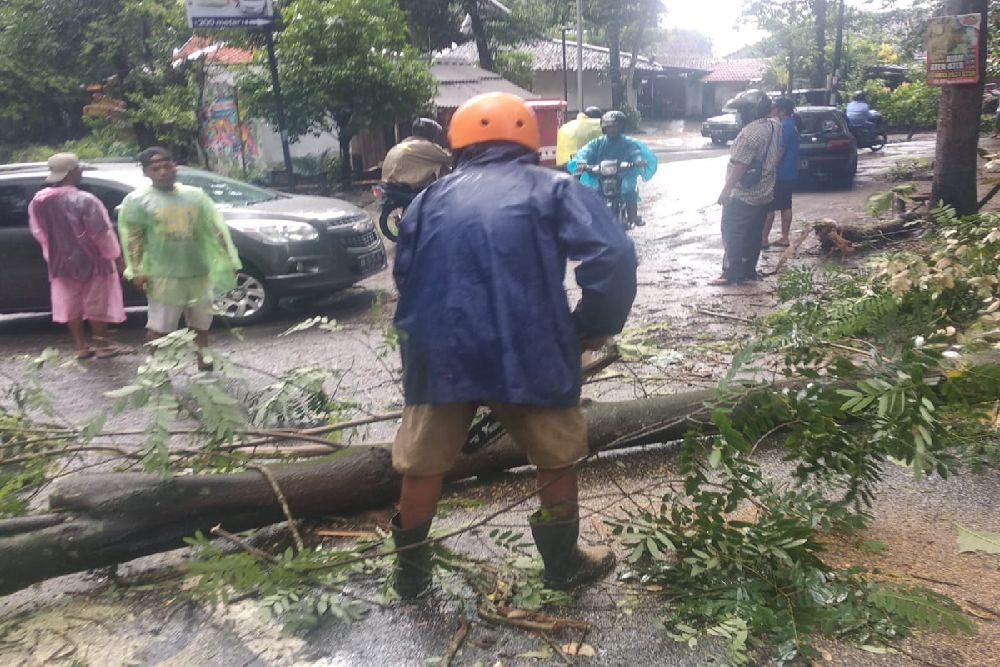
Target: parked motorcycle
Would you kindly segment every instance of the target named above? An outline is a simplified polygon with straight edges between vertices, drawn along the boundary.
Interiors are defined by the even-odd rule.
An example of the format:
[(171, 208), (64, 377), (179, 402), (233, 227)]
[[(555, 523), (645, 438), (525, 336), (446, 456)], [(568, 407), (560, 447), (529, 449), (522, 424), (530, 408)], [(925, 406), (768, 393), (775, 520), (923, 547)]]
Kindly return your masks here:
[(394, 242), (398, 239), (398, 224), (408, 206), (419, 193), (415, 191), (390, 183), (383, 182), (373, 186), (372, 191), (380, 207), (379, 227), (384, 237)]
[(641, 165), (634, 162), (611, 160), (603, 160), (595, 165), (585, 165), (584, 170), (598, 178), (600, 185), (600, 191), (608, 207), (623, 229), (628, 230), (635, 226), (635, 223), (629, 220), (624, 199), (621, 194), (621, 186), (624, 175), (627, 170)]
[(873, 153), (882, 150), (887, 142), (887, 134), (884, 128), (884, 120), (882, 114), (876, 111), (871, 111), (869, 115), (869, 122), (867, 125), (850, 123), (850, 128), (856, 139), (858, 148), (869, 148)]

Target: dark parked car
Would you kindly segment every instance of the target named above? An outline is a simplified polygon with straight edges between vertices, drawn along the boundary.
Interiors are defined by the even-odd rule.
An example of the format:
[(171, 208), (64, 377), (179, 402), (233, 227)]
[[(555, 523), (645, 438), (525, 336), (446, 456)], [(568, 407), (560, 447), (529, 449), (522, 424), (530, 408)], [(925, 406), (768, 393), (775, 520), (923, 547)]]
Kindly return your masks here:
[(703, 137), (710, 138), (714, 145), (721, 146), (735, 139), (739, 133), (742, 127), (739, 116), (736, 112), (723, 109), (724, 114), (708, 118), (703, 123), (701, 133)]
[(850, 130), (846, 116), (839, 110), (833, 107), (797, 107), (796, 113), (801, 121), (800, 168), (800, 180), (810, 180), (835, 184), (842, 187), (850, 187), (853, 183), (857, 170), (858, 158), (856, 139)]
[[(217, 302), (222, 315), (232, 323), (242, 325), (259, 321), (272, 312), (281, 297), (327, 294), (350, 286), (358, 281), (387, 267), (386, 252), (369, 214), (348, 202), (332, 198), (283, 194), (205, 171), (180, 167), (177, 176), (179, 182), (203, 188), (219, 207), (228, 225), (244, 267), (237, 277), (237, 288)], [(27, 209), (33, 194), (42, 187), (47, 171), (45, 163), (0, 166), (0, 313), (45, 312), (50, 309), (47, 269), (39, 246), (29, 231)], [(84, 165), (82, 188), (99, 197), (115, 221), (119, 204), (130, 191), (149, 182), (137, 164), (108, 162)], [(145, 305), (143, 296), (126, 284), (126, 306)]]

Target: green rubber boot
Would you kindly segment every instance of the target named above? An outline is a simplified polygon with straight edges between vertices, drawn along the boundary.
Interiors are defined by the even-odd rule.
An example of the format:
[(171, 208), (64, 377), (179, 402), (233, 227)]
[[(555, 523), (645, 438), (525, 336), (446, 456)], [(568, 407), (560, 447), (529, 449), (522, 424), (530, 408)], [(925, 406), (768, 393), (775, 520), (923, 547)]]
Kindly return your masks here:
[(602, 546), (588, 547), (580, 547), (577, 543), (579, 532), (579, 519), (577, 515), (567, 519), (551, 520), (543, 520), (541, 510), (528, 517), (533, 538), (544, 564), (544, 582), (547, 587), (558, 590), (563, 590), (600, 579), (614, 568), (616, 558), (610, 548)]
[[(403, 599), (415, 599), (428, 592), (432, 583), (432, 547), (428, 544), (403, 551), (396, 554), (394, 590)], [(396, 513), (389, 524), (395, 547), (399, 549), (422, 542), (427, 538), (432, 520), (430, 519), (416, 527), (405, 530), (399, 527), (399, 514)]]

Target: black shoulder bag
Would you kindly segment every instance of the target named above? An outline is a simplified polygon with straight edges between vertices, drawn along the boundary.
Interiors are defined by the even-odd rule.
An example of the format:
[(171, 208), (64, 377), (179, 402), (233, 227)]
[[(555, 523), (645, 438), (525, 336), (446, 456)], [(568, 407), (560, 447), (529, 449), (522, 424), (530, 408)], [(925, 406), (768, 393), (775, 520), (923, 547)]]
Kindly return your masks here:
[(775, 132), (774, 124), (769, 121), (768, 122), (772, 127), (772, 131), (763, 158), (754, 158), (750, 163), (740, 179), (740, 185), (744, 188), (751, 188), (757, 185), (762, 180), (764, 164), (768, 156)]

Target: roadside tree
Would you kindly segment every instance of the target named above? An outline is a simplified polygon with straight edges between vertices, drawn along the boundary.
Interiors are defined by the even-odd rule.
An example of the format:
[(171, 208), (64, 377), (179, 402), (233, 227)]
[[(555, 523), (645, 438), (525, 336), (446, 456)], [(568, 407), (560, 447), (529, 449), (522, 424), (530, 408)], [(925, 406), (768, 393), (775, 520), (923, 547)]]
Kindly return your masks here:
[[(934, 175), (932, 186), (932, 201), (952, 205), (959, 215), (969, 215), (978, 211), (978, 155), (977, 151), (980, 132), (980, 118), (984, 85), (982, 75), (978, 83), (942, 86), (940, 99)], [(943, 9), (943, 15), (952, 15), (978, 13), (983, 17), (983, 28), (980, 32), (979, 57), (981, 71), (985, 72), (986, 63), (988, 0), (947, 0)]]
[[(394, 0), (298, 0), (287, 7), (285, 29), (275, 35), (275, 47), (285, 104), (287, 132), (292, 139), (311, 133), (336, 130), (339, 139), (342, 182), (349, 183), (351, 179), (350, 142), (358, 132), (403, 120), (428, 107), (434, 91), (434, 82), (427, 68), (407, 41), (405, 17)], [(276, 108), (270, 79), (263, 66), (243, 77), (240, 83), (250, 111), (276, 125)]]

